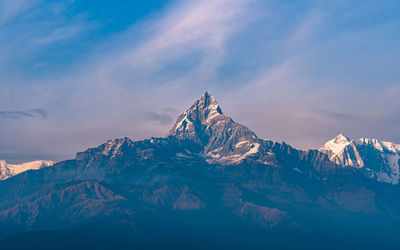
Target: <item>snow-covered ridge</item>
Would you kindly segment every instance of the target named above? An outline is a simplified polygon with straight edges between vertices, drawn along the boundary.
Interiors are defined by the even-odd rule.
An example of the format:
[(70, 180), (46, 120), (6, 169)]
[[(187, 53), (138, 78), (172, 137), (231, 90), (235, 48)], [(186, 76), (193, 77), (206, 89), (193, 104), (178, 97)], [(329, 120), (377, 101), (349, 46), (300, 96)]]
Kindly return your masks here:
[(37, 170), (42, 168), (49, 167), (55, 164), (55, 162), (51, 161), (44, 161), (42, 160), (38, 161), (34, 161), (21, 164), (10, 164), (3, 160), (0, 160), (0, 180), (4, 180), (11, 177), (19, 174), (26, 171), (31, 170)]
[(365, 138), (361, 138), (357, 140), (354, 142), (358, 145), (370, 145), (379, 150), (383, 152), (385, 151), (386, 152), (399, 153), (400, 151), (400, 144), (396, 144), (391, 142), (382, 141), (375, 139)]
[(328, 142), (318, 150), (328, 154), (331, 161), (343, 167), (348, 166), (358, 168), (366, 175), (381, 182), (395, 184), (399, 184), (400, 172), (399, 162), (400, 156), (400, 145), (391, 142), (381, 141), (377, 139), (365, 138), (361, 138), (356, 140), (352, 140), (340, 133), (338, 136)]

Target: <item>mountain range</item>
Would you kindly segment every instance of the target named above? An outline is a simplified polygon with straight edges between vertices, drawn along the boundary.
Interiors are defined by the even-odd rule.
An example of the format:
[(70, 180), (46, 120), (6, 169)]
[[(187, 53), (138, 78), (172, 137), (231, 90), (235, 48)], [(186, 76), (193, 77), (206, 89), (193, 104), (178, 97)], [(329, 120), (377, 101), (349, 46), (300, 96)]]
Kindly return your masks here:
[(347, 137), (341, 134), (324, 144), (319, 150), (329, 155), (331, 161), (343, 167), (347, 166), (356, 168), (365, 175), (378, 181), (396, 185), (399, 181), (399, 173), (400, 145), (375, 139), (363, 138), (356, 140), (351, 140)]
[(223, 114), (222, 109), (213, 97), (207, 92), (180, 116), (166, 137), (134, 141), (127, 138), (118, 138), (76, 154), (75, 159), (59, 162), (51, 167), (33, 171), (27, 171), (0, 182), (0, 234), (3, 238), (0, 245), (7, 247), (26, 246), (45, 249), (61, 249), (63, 245), (72, 248), (168, 248), (220, 248), (241, 249), (245, 248), (300, 249), (335, 249), (340, 248), (365, 249), (396, 249), (400, 223), (400, 190), (398, 185), (399, 159), (399, 145), (368, 139), (353, 140), (341, 135), (328, 142), (318, 150), (300, 151), (285, 143), (262, 139), (249, 129)]

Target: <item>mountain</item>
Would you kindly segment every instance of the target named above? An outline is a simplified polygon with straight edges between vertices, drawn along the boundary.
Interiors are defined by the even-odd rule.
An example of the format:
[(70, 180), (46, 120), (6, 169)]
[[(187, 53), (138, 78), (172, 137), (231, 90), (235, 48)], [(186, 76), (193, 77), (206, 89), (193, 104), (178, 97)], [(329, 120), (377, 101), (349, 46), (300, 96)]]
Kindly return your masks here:
[(204, 148), (204, 152), (211, 162), (216, 162), (226, 164), (234, 164), (239, 162), (250, 156), (256, 155), (262, 152), (269, 152), (263, 145), (260, 139), (251, 131), (246, 127), (240, 124), (235, 123), (230, 117), (224, 115), (220, 107), (213, 97), (206, 92), (203, 96), (192, 105), (192, 107), (180, 115), (176, 123), (170, 131), (168, 136), (173, 136), (181, 140), (189, 140), (195, 142)]
[[(180, 116), (166, 137), (134, 141), (126, 137), (110, 140), (100, 146), (77, 153), (74, 159), (60, 162), (49, 168), (25, 172), (0, 182), (0, 237), (4, 237), (0, 245), (16, 247), (26, 244), (30, 247), (50, 249), (61, 249), (63, 244), (73, 244), (72, 249), (103, 248), (107, 249), (117, 246), (121, 248), (193, 248), (197, 249), (212, 248), (232, 249), (255, 248), (291, 249), (296, 248), (313, 249), (328, 248), (372, 248), (387, 249), (394, 244), (400, 227), (400, 191), (398, 187), (375, 181), (365, 176), (358, 168), (336, 164), (330, 155), (317, 150), (300, 151), (287, 144), (259, 138), (254, 132), (225, 115), (214, 97), (206, 93)], [(89, 241), (96, 245), (87, 246)]]
[(5, 161), (4, 160), (0, 160), (0, 181), (11, 177), (26, 171), (31, 170), (36, 170), (54, 165), (55, 163), (56, 162), (48, 161), (42, 161), (44, 160), (38, 161), (34, 161), (21, 164), (9, 164)]
[(376, 180), (382, 182), (394, 184), (398, 184), (399, 182), (400, 145), (389, 142), (381, 141), (376, 139), (362, 138), (356, 140), (352, 140), (340, 133), (338, 136), (328, 142), (322, 147), (319, 150), (329, 155), (331, 161), (341, 166), (347, 166), (356, 168), (368, 177)]

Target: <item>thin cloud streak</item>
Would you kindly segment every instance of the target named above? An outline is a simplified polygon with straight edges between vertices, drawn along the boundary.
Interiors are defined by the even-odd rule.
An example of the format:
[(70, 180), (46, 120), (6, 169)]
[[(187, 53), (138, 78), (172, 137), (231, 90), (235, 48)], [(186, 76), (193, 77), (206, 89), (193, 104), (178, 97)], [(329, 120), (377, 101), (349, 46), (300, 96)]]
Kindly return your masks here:
[(327, 118), (336, 120), (344, 122), (363, 122), (367, 121), (367, 118), (361, 115), (357, 114), (351, 114), (343, 112), (339, 112), (331, 110), (325, 109), (318, 109), (320, 108), (312, 110), (314, 112), (318, 115), (323, 117), (327, 117)]
[(26, 11), (39, 2), (40, 1), (34, 0), (4, 0), (0, 1), (0, 26), (5, 24), (10, 21), (14, 18)]
[(47, 110), (39, 108), (34, 108), (36, 109), (31, 109), (24, 111), (0, 111), (0, 118), (9, 119), (13, 119), (32, 118), (47, 118), (48, 113)]
[(66, 40), (70, 39), (80, 34), (78, 33), (84, 32), (84, 31), (89, 29), (90, 27), (89, 25), (85, 25), (79, 24), (81, 25), (73, 25), (57, 28), (50, 33), (50, 34), (42, 36), (43, 37), (34, 38), (33, 41), (35, 42), (39, 45), (47, 45)]

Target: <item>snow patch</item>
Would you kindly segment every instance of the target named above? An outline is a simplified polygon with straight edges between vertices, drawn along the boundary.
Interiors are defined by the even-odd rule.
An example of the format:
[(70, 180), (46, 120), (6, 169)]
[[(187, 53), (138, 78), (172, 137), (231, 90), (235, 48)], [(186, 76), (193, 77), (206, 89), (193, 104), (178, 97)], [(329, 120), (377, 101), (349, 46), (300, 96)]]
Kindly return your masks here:
[(293, 168), (294, 171), (301, 173), (304, 173), (298, 168)]
[(222, 157), (221, 158), (219, 154), (207, 154), (210, 156), (215, 159), (218, 159), (219, 162), (234, 163), (238, 163), (249, 156), (254, 154), (258, 153), (260, 145), (259, 143), (253, 143), (249, 148), (249, 149), (246, 153), (242, 154), (238, 154), (230, 155)]
[(113, 141), (112, 140), (108, 141), (106, 145), (105, 146), (104, 150), (102, 152), (103, 155), (110, 156), (111, 153), (111, 159), (114, 158), (119, 151), (121, 147), (124, 142), (124, 140), (122, 139), (118, 139)]
[(189, 128), (187, 127), (193, 126), (193, 122), (188, 119), (188, 115), (187, 110), (184, 114), (186, 115), (176, 124), (174, 129), (176, 132), (186, 130)]
[(192, 158), (194, 157), (185, 154), (179, 153), (177, 153), (176, 156), (182, 158)]
[(242, 142), (238, 142), (235, 146), (235, 148), (238, 148), (245, 144), (250, 144), (250, 142), (248, 141), (240, 141)]
[(388, 173), (381, 171), (378, 173), (377, 174), (378, 177), (381, 181), (393, 184), (398, 184), (399, 180), (399, 172), (400, 172), (399, 168), (399, 164), (398, 164), (400, 157), (399, 155), (391, 154), (389, 154), (385, 156), (385, 158), (387, 161), (388, 165), (390, 169), (390, 173)]

